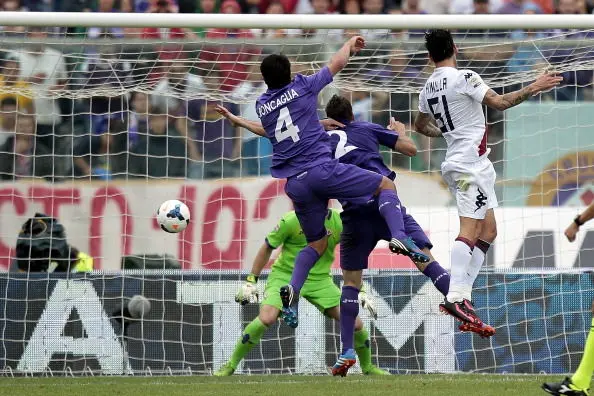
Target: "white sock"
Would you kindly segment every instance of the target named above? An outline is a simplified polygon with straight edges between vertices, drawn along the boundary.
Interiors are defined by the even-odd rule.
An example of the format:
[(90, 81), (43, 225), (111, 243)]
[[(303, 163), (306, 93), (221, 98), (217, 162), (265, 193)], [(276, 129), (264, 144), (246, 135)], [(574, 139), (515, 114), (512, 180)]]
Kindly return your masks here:
[(474, 282), (475, 281), (482, 266), (485, 260), (485, 253), (479, 248), (475, 247), (473, 250), (473, 254), (471, 259), (467, 267), (468, 285), (473, 286)]
[(468, 293), (469, 286), (472, 287), (468, 282), (469, 278), (467, 274), (467, 269), (473, 256), (473, 252), (469, 245), (457, 239), (452, 246), (451, 255), (450, 286), (446, 299), (451, 302), (458, 302), (464, 299)]

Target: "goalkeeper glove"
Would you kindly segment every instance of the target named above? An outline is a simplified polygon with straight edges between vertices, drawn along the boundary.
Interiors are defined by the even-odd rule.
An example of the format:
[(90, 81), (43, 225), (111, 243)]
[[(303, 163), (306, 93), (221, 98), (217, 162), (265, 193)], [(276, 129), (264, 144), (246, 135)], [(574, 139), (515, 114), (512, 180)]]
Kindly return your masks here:
[(362, 286), (358, 296), (361, 304), (364, 309), (367, 309), (370, 315), (373, 319), (377, 319), (377, 310), (374, 299), (370, 297), (369, 297), (363, 287)]
[(246, 281), (237, 292), (234, 300), (242, 305), (245, 305), (253, 301), (257, 303), (259, 295), (258, 289), (256, 285), (258, 277), (250, 273), (246, 279)]

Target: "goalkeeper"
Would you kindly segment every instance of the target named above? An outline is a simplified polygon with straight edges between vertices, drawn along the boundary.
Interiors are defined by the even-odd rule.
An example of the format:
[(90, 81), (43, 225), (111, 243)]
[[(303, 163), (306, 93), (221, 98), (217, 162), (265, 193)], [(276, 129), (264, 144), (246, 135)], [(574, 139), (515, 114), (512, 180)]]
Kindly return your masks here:
[[(273, 250), (282, 245), (280, 254), (273, 265), (266, 284), (265, 295), (260, 308), (259, 316), (247, 325), (232, 354), (230, 360), (216, 372), (214, 376), (231, 376), (240, 362), (259, 341), (268, 328), (275, 323), (281, 312), (282, 304), (278, 290), (289, 282), (297, 255), (307, 244), (295, 212), (291, 211), (285, 214), (273, 231), (269, 233), (259, 250), (254, 261), (251, 274), (247, 278), (246, 282), (237, 293), (235, 300), (243, 305), (258, 298), (257, 280), (260, 273), (269, 260)], [(334, 252), (342, 231), (342, 224), (339, 212), (330, 208), (324, 222), (329, 236), (327, 248), (309, 274), (301, 291), (301, 296), (311, 303), (325, 315), (339, 321), (341, 291), (333, 281), (330, 271), (335, 256)], [(389, 373), (372, 365), (369, 336), (360, 318), (356, 317), (354, 345), (363, 373), (367, 375), (389, 375)], [(367, 308), (372, 316), (377, 316), (374, 304), (362, 290), (358, 297), (364, 308)]]
[[(559, 396), (563, 395), (568, 396), (588, 396), (592, 377), (594, 370), (594, 318), (593, 318), (589, 334), (586, 340), (585, 350), (577, 370), (571, 377), (566, 377), (563, 381), (554, 383), (543, 383), (542, 388), (548, 393)], [(594, 218), (594, 204), (591, 204), (584, 212), (576, 216), (572, 222), (565, 231), (565, 235), (570, 242), (574, 242), (581, 226), (585, 223)], [(592, 313), (594, 316), (594, 300), (592, 306)]]

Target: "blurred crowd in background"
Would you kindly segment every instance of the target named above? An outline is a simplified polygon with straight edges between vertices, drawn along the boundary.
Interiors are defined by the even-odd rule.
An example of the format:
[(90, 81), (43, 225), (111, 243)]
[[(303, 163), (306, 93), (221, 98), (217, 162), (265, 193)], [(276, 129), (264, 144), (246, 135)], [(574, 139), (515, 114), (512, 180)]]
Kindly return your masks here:
[(524, 13), (527, 4), (533, 4), (537, 13), (566, 13), (570, 7), (572, 13), (591, 13), (594, 8), (594, 2), (590, 0), (434, 0), (240, 0), (234, 1), (204, 0), (37, 0), (2, 0), (2, 11), (47, 11), (70, 12), (134, 12), (138, 13), (151, 12), (182, 13), (228, 13), (227, 7), (233, 7), (233, 13), (306, 14), (326, 14), (331, 13), (354, 14), (372, 14), (391, 13), (422, 14), (427, 13), (434, 14), (491, 13), (514, 14)]
[[(267, 89), (260, 79), (257, 63), (267, 49), (242, 43), (247, 39), (317, 38), (319, 42), (331, 37), (337, 42), (355, 34), (361, 34), (372, 41), (421, 39), (423, 32), (375, 29), (366, 31), (347, 29), (326, 31), (283, 29), (172, 29), (72, 28), (66, 30), (32, 27), (7, 27), (2, 30), (5, 37), (26, 40), (28, 45), (12, 46), (2, 51), (0, 58), (0, 180), (40, 177), (52, 181), (80, 179), (101, 180), (117, 178), (187, 178), (198, 179), (259, 176), (269, 174), (271, 146), (268, 141), (234, 127), (219, 116), (213, 107), (223, 104), (242, 116), (256, 120), (255, 106), (247, 99)], [(594, 0), (222, 0), (0, 0), (2, 11), (207, 13), (414, 14), (441, 13), (492, 14), (592, 13)], [(374, 46), (368, 56), (375, 56), (375, 62), (361, 66), (356, 63), (344, 72), (354, 80), (364, 81), (368, 89), (338, 91), (351, 99), (357, 119), (387, 124), (391, 115), (410, 125), (416, 111), (417, 93), (369, 89), (382, 84), (405, 86), (407, 79), (419, 81), (430, 73), (430, 65), (420, 46), (413, 52), (403, 46), (391, 45), (380, 50)], [(594, 58), (591, 42), (594, 32), (567, 29), (547, 31), (457, 31), (458, 36), (489, 39), (502, 38), (515, 42), (553, 37), (557, 40), (571, 40), (579, 44), (540, 49), (530, 44), (500, 44), (463, 50), (459, 55), (459, 65), (486, 74), (527, 72), (544, 64), (558, 64)], [(81, 53), (56, 44), (64, 37), (83, 37), (88, 40), (139, 39), (173, 42), (179, 39), (202, 44), (192, 50), (161, 47), (145, 59), (136, 52), (126, 58), (119, 47), (87, 46)], [(564, 86), (537, 100), (576, 101), (592, 100), (592, 69), (564, 72)], [(392, 165), (417, 171), (433, 171), (438, 169), (445, 147), (444, 143), (417, 138), (422, 153), (413, 159), (385, 154)], [(501, 165), (505, 130), (502, 113), (489, 110), (487, 116), (494, 163)], [(310, 73), (306, 55), (300, 54), (294, 72)], [(237, 39), (241, 46), (216, 47), (216, 39)], [(228, 101), (206, 99), (209, 92), (223, 93)], [(494, 88), (502, 92), (518, 88), (517, 83)], [(315, 46), (307, 50), (313, 62), (317, 55)], [(92, 96), (74, 93), (96, 89)]]

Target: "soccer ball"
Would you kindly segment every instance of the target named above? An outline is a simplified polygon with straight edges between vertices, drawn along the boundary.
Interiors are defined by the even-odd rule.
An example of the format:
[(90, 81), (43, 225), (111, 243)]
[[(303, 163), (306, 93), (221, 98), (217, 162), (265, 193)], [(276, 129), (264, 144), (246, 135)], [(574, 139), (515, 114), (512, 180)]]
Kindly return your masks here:
[(135, 295), (128, 301), (128, 310), (132, 318), (137, 319), (141, 318), (148, 314), (151, 309), (151, 305), (149, 300), (145, 297), (141, 295)]
[(157, 220), (162, 230), (163, 230), (169, 233), (178, 233), (184, 230), (190, 222), (190, 212), (187, 206), (182, 202), (178, 200), (168, 200), (161, 204), (157, 211)]

